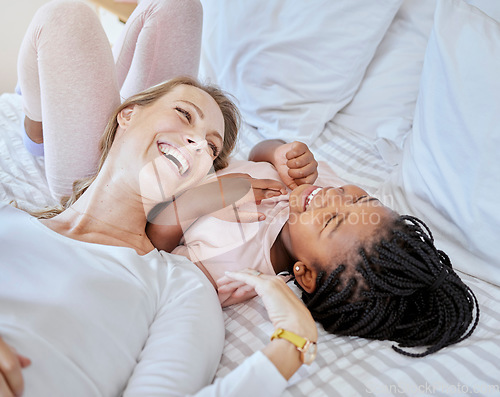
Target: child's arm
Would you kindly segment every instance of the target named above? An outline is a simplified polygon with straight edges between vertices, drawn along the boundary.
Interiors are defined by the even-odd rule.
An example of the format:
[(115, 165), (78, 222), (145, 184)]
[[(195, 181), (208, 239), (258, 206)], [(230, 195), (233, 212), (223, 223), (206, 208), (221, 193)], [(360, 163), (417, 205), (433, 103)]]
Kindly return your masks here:
[(249, 155), (249, 160), (257, 162), (268, 162), (274, 165), (284, 183), (291, 189), (293, 189), (302, 184), (313, 184), (318, 175), (317, 169), (318, 164), (308, 146), (304, 143), (296, 141), (290, 143), (286, 143), (281, 140), (275, 139), (261, 142), (252, 149)]
[[(252, 201), (259, 203), (262, 199), (280, 195), (286, 193), (286, 188), (281, 182), (269, 179), (255, 179), (245, 174), (228, 174), (221, 177), (217, 177), (217, 181), (204, 184), (191, 189), (178, 196), (173, 197), (172, 201), (156, 207), (148, 216), (148, 223), (146, 229), (146, 233), (156, 248), (170, 252), (178, 245), (184, 231), (192, 225), (199, 217), (216, 212), (220, 217), (225, 215), (219, 210), (226, 209), (231, 213), (228, 217), (242, 204)], [(264, 214), (256, 212), (246, 212), (238, 210), (238, 222), (253, 222), (265, 219)]]

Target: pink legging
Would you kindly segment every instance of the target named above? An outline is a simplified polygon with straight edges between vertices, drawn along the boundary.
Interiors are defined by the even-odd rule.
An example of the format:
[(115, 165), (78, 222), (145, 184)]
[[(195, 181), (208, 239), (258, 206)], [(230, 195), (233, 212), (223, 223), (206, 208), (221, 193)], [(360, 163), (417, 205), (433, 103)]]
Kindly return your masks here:
[(95, 173), (99, 157), (98, 142), (112, 113), (122, 100), (160, 82), (180, 75), (197, 76), (201, 44), (202, 8), (198, 0), (142, 0), (129, 19), (119, 40), (111, 47), (97, 16), (89, 6), (79, 1), (57, 0), (49, 3), (38, 10), (26, 34), (20, 50), (18, 62), (18, 74), (25, 114), (32, 120), (42, 122), (46, 173), (48, 184), (53, 195), (58, 198), (71, 193), (72, 184), (75, 180)]

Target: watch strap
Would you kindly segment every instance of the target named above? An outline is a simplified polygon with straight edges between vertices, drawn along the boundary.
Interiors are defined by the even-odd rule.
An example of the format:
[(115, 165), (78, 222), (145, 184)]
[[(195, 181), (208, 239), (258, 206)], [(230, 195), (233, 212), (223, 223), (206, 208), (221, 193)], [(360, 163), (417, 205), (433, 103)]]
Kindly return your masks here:
[(275, 339), (276, 338), (281, 338), (287, 340), (293, 344), (300, 350), (302, 350), (309, 340), (298, 335), (290, 331), (285, 330), (281, 328), (277, 328), (271, 337), (271, 341)]

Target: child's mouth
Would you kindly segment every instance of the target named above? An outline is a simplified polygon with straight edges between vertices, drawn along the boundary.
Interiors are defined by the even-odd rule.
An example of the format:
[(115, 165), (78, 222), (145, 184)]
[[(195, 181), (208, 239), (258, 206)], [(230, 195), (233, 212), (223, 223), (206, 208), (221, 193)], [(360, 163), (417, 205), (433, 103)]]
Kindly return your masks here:
[(313, 199), (322, 189), (321, 187), (317, 187), (306, 197), (304, 207), (304, 211), (306, 211), (309, 205)]

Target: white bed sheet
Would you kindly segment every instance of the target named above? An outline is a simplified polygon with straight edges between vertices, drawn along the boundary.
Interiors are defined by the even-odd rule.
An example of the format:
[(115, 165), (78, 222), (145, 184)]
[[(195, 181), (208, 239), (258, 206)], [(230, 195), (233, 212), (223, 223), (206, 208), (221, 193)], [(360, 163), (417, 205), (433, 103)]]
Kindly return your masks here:
[[(454, 395), (500, 396), (500, 288), (470, 276), (462, 275), (465, 281), (476, 293), (481, 310), (480, 324), (473, 335), (465, 341), (424, 358), (418, 359), (405, 357), (391, 350), (391, 342), (373, 341), (355, 337), (339, 337), (320, 331), (317, 360), (310, 366), (303, 366), (292, 378), (284, 396), (435, 396)], [(20, 98), (15, 94), (2, 94), (0, 98), (0, 200), (8, 202), (14, 199), (20, 204), (32, 207), (48, 205), (54, 202), (49, 193), (44, 173), (43, 160), (33, 158), (23, 147), (19, 127), (22, 113)], [(343, 179), (366, 187), (373, 192), (392, 170), (378, 154), (376, 147), (361, 136), (331, 122), (312, 147), (317, 157), (328, 162)], [(224, 309), (226, 332), (224, 352), (216, 376), (224, 376), (255, 351), (265, 346), (273, 330), (260, 299), (256, 298), (246, 303)], [(250, 136), (243, 131), (237, 157), (241, 158), (252, 143)]]

